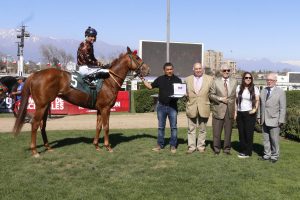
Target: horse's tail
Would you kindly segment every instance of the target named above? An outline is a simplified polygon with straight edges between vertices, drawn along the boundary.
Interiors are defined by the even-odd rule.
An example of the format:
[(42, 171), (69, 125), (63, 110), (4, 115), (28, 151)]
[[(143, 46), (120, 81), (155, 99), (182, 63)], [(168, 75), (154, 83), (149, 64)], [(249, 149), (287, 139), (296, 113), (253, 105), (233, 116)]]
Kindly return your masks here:
[(25, 121), (25, 119), (27, 112), (27, 108), (28, 102), (30, 95), (30, 89), (31, 81), (32, 77), (29, 77), (25, 82), (22, 90), (21, 99), (20, 107), (19, 108), (15, 122), (13, 130), (14, 135), (18, 135), (20, 132), (22, 128)]

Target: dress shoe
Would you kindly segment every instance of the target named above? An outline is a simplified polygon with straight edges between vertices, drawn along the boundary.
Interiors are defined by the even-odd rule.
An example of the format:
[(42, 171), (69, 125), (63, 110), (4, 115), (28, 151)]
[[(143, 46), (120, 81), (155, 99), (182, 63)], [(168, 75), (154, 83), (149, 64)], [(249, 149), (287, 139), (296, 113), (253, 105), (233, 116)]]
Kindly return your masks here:
[(205, 151), (205, 149), (198, 149), (199, 153), (204, 153)]
[(271, 164), (272, 163), (275, 163), (279, 160), (274, 159), (270, 159)]
[(186, 154), (191, 154), (196, 150), (192, 149), (188, 149), (186, 152)]
[(171, 153), (175, 154), (176, 152), (176, 147), (172, 146), (170, 150), (171, 152)]
[(266, 158), (262, 156), (263, 157), (258, 158), (258, 160), (265, 161), (271, 160), (269, 159), (271, 158)]
[(159, 145), (157, 146), (156, 147), (151, 150), (157, 152), (158, 152), (162, 149), (161, 148)]

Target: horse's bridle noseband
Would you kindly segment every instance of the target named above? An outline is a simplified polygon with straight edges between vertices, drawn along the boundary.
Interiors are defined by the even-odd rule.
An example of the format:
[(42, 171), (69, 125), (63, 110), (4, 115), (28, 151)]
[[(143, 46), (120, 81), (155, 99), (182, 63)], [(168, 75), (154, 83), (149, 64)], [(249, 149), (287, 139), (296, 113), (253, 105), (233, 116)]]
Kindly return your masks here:
[(132, 54), (128, 54), (128, 55), (130, 58), (132, 62), (133, 62), (137, 65), (137, 69), (133, 71), (137, 72), (136, 73), (133, 78), (138, 77), (136, 76), (140, 77), (141, 72), (141, 68), (144, 64), (143, 60), (141, 58), (141, 62), (139, 64), (138, 60), (133, 57)]
[[(144, 64), (144, 62), (143, 61), (139, 63), (138, 60), (133, 57), (131, 53), (130, 55), (128, 52), (128, 55), (131, 60), (131, 66), (133, 66), (132, 62), (133, 63), (134, 62), (136, 66), (137, 64), (137, 69), (134, 70), (136, 73), (132, 79), (138, 76), (139, 78), (141, 73), (141, 68)], [(115, 75), (113, 76), (111, 76), (116, 83), (117, 83), (120, 88), (121, 88), (121, 84), (113, 77), (115, 76), (117, 77), (121, 79), (123, 82), (123, 78), (121, 77), (117, 74), (111, 70), (109, 70), (109, 73), (113, 75)]]

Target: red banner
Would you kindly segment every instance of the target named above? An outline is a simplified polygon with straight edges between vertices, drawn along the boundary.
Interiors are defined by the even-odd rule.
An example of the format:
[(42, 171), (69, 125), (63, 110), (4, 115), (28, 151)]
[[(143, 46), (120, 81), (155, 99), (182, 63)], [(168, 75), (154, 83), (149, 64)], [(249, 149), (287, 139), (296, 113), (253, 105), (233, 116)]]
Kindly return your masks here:
[[(96, 113), (96, 110), (92, 110), (78, 106), (72, 104), (62, 99), (57, 97), (52, 103), (51, 101), (51, 114), (66, 115), (87, 114), (92, 113)], [(129, 112), (130, 110), (129, 92), (127, 91), (119, 91), (118, 94), (115, 104), (111, 109), (111, 112)], [(27, 111), (30, 113), (35, 111), (35, 104), (32, 98), (30, 97), (28, 102)], [(21, 102), (16, 102), (16, 107), (18, 108), (20, 103)]]

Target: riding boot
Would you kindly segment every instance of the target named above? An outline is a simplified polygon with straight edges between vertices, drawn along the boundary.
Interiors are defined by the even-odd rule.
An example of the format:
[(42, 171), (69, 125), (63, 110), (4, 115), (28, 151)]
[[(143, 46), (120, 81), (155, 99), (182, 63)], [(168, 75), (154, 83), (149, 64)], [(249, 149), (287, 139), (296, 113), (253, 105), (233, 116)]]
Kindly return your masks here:
[(95, 73), (90, 74), (84, 77), (83, 78), (84, 81), (90, 86), (94, 86), (96, 85), (92, 82), (98, 79), (105, 79), (109, 77), (109, 70), (107, 69), (101, 69)]
[(90, 74), (94, 77), (92, 78), (99, 79), (105, 79), (109, 77), (109, 70), (107, 69), (102, 69), (98, 70), (96, 73)]

